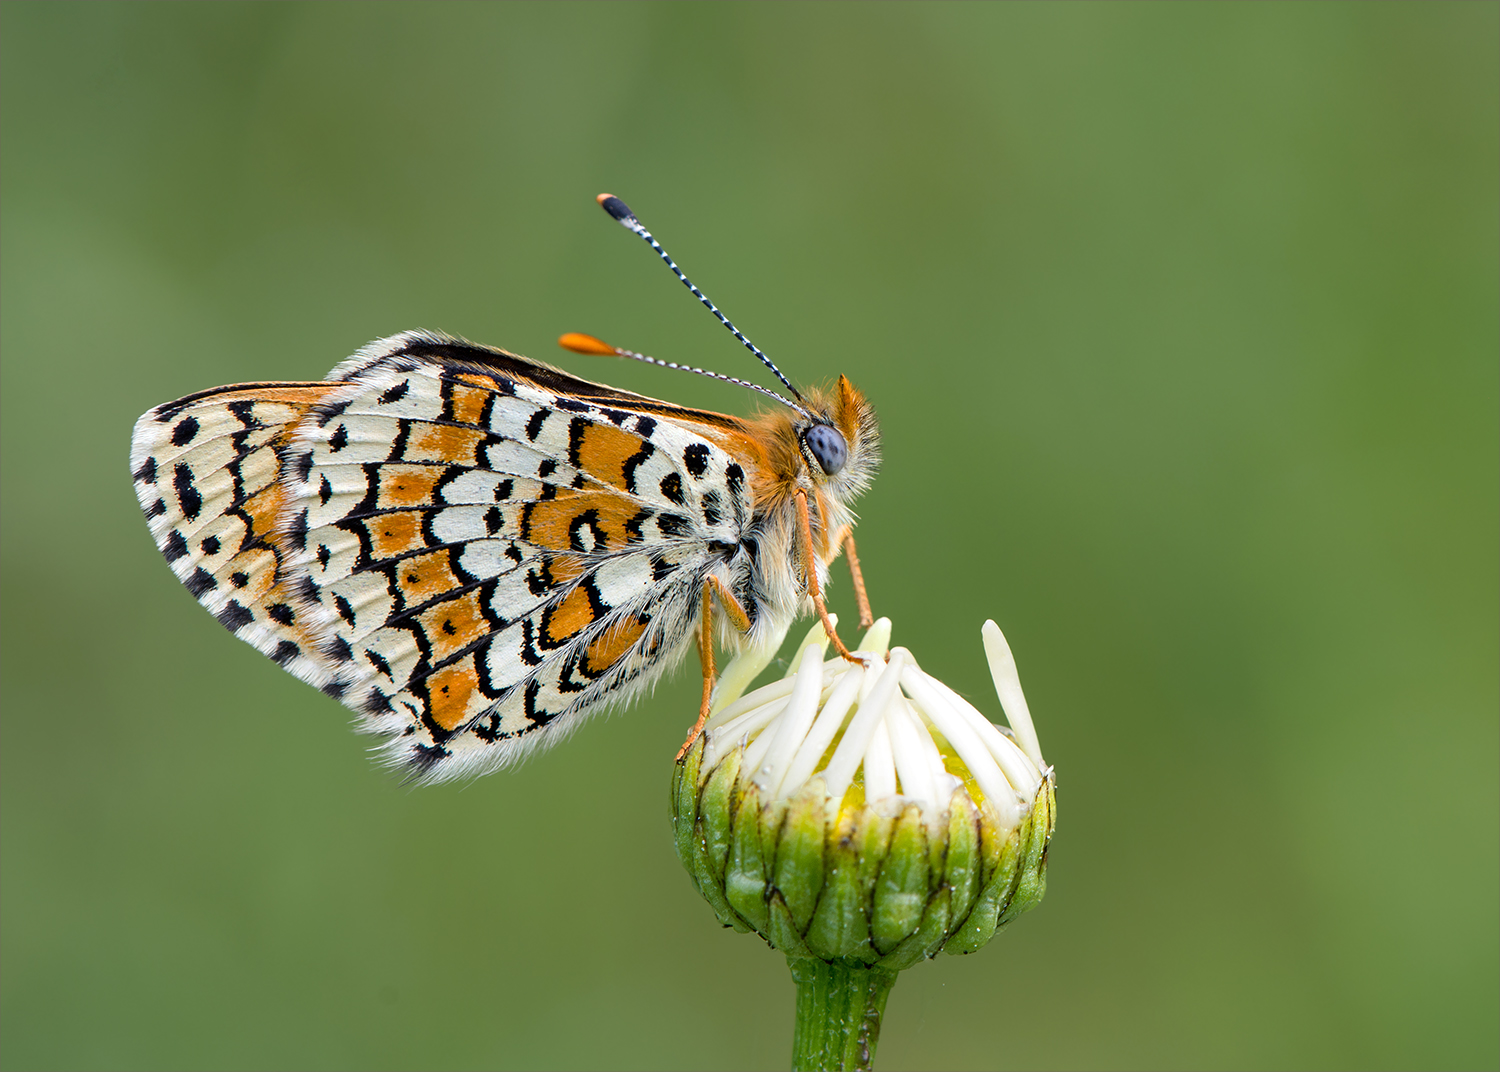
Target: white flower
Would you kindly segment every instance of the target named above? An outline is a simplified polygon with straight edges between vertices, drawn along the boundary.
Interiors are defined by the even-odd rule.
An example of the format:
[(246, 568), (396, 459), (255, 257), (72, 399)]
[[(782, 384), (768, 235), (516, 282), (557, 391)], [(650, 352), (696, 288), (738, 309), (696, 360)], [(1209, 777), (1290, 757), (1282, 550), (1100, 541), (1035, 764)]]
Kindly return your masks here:
[(982, 630), (990, 667), (1010, 728), (998, 727), (952, 690), (923, 671), (905, 648), (888, 649), (892, 623), (881, 618), (856, 646), (861, 662), (824, 658), (827, 639), (816, 626), (798, 648), (786, 678), (740, 695), (774, 655), (775, 646), (745, 653), (725, 667), (704, 732), (674, 767), (672, 800), (676, 851), (723, 924), (757, 932), (796, 963), (814, 960), (893, 973), (941, 951), (971, 953), (1042, 897), (1055, 811), (1054, 774), (1044, 762), (1007, 643), (992, 621)]
[(943, 824), (953, 794), (971, 780), (970, 796), (1007, 835), (1022, 822), (1050, 770), (1045, 764), (1010, 649), (994, 621), (984, 622), (982, 635), (993, 682), (1011, 728), (998, 727), (944, 683), (923, 672), (906, 648), (888, 649), (891, 621), (882, 617), (865, 635), (854, 650), (867, 657), (863, 666), (840, 658), (823, 659), (829, 641), (816, 624), (799, 647), (786, 677), (743, 696), (739, 693), (770, 661), (766, 650), (746, 652), (727, 665), (714, 698), (714, 709), (703, 730), (707, 736), (701, 770), (711, 770), (726, 753), (744, 747), (739, 779), (754, 783), (763, 802), (793, 799), (815, 778), (821, 778), (827, 802), (837, 811), (853, 784), (862, 787), (862, 803), (888, 813), (915, 802), (930, 825)]

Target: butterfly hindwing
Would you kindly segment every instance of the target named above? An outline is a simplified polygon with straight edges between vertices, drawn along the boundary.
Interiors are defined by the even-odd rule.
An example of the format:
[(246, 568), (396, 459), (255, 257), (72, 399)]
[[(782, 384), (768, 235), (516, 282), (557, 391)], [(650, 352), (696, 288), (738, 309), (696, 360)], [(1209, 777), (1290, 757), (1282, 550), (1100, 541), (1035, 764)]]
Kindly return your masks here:
[(287, 492), (280, 478), (282, 460), (295, 425), (335, 388), (326, 383), (266, 383), (215, 389), (154, 408), (137, 421), (132, 438), (131, 464), (138, 498), (159, 549), (183, 584), (225, 627), (303, 679), (322, 686), (328, 677), (328, 668), (298, 611), (286, 562), (287, 550), (277, 533)]
[(746, 483), (734, 458), (684, 423), (630, 408), (628, 395), (596, 404), (560, 395), (515, 374), (517, 358), (502, 375), (480, 360), (492, 352), (472, 346), (473, 360), (401, 352), (399, 337), (357, 367), (299, 422), (282, 467), (287, 496), (283, 524), (305, 616), (310, 616), (337, 693), (378, 731), (393, 735), (392, 757), (416, 762), (432, 780), (493, 769), (519, 756), (546, 728), (564, 730), (608, 700), (626, 698), (653, 682), (689, 641), (703, 579), (733, 555), (752, 512)]

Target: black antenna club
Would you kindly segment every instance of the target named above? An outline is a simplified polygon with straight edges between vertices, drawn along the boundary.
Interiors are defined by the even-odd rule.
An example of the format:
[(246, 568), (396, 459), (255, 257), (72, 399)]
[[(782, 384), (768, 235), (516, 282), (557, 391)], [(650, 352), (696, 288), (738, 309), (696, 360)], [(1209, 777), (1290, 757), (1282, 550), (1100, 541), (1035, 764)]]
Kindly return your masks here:
[[(647, 242), (657, 253), (676, 276), (711, 313), (785, 385), (799, 403), (804, 402), (800, 392), (765, 354), (737, 329), (733, 323), (689, 280), (652, 234), (644, 227), (625, 203), (614, 195), (603, 193), (595, 198), (609, 215)], [(800, 405), (791, 406), (806, 414), (806, 410)]]

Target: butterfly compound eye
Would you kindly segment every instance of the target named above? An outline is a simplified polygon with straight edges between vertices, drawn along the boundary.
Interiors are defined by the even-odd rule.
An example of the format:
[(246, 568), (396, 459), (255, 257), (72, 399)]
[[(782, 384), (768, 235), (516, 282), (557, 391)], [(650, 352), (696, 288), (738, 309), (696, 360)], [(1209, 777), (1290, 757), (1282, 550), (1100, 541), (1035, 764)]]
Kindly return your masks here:
[(836, 429), (828, 425), (817, 424), (807, 429), (802, 438), (826, 475), (833, 475), (843, 467), (847, 459), (847, 445), (841, 433)]

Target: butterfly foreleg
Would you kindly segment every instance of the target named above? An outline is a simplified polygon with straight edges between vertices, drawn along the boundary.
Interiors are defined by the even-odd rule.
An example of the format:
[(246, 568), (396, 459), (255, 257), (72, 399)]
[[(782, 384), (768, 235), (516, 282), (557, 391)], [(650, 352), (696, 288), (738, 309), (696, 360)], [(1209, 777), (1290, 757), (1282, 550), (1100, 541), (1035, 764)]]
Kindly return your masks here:
[(839, 637), (829, 616), (817, 575), (809, 509), (805, 489), (799, 488), (794, 492), (805, 576), (807, 580), (808, 594), (811, 598), (824, 631), (840, 656), (850, 662), (861, 663), (860, 659), (853, 655)]
[(713, 650), (713, 612), (715, 595), (727, 618), (740, 633), (748, 632), (751, 626), (748, 613), (729, 589), (718, 577), (709, 574), (702, 588), (700, 631), (698, 641), (703, 678), (703, 688), (699, 716), (676, 758), (680, 760), (697, 740), (708, 717), (713, 689), (716, 682), (716, 668)]

